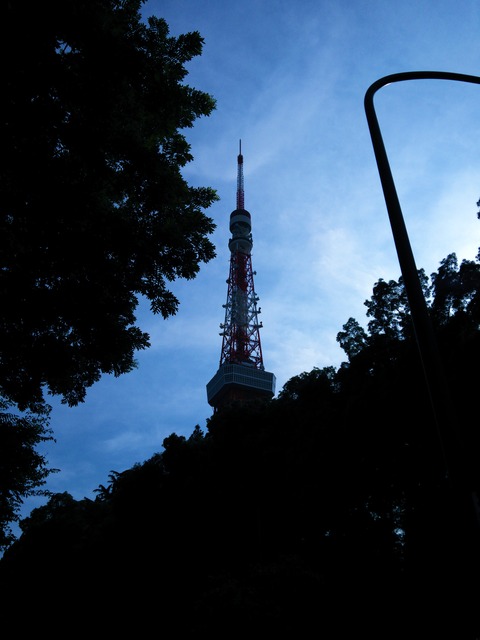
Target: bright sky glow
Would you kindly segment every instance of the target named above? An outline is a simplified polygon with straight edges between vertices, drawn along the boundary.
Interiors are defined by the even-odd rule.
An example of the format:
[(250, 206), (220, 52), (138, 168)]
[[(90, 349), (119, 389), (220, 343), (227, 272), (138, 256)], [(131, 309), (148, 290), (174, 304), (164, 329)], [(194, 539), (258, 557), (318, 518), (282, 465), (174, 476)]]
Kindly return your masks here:
[[(350, 316), (367, 327), (365, 303), (378, 279), (398, 279), (400, 272), (363, 106), (364, 93), (374, 81), (389, 74), (410, 71), (444, 71), (477, 75), (480, 69), (480, 3), (476, 0), (260, 0), (148, 0), (143, 13), (166, 18), (172, 36), (198, 30), (205, 39), (204, 53), (188, 65), (187, 84), (215, 96), (218, 109), (185, 132), (195, 159), (184, 171), (190, 185), (215, 187), (221, 199), (207, 211), (218, 227), (212, 237), (218, 254), (193, 281), (174, 283), (173, 288), (181, 303), (178, 315), (166, 321), (151, 314), (143, 304), (138, 310), (139, 326), (151, 335), (152, 347), (138, 355), (138, 370), (119, 378), (107, 377), (90, 389), (83, 406), (66, 408), (53, 399), (52, 427), (57, 441), (44, 448), (50, 465), (62, 471), (51, 476), (46, 487), (55, 492), (69, 491), (75, 499), (93, 498), (96, 487), (107, 483), (110, 470), (123, 471), (161, 451), (164, 438), (173, 433), (189, 437), (197, 423), (202, 429), (212, 412), (206, 398), (206, 384), (218, 369), (221, 346), (219, 323), (223, 322), (229, 263), (229, 215), (236, 205), (236, 162), (240, 138), (244, 157), (245, 206), (252, 216), (253, 248), (252, 259), (263, 327), (261, 337), (265, 368), (276, 375), (278, 393), (288, 379), (314, 367), (337, 366), (346, 359), (335, 338)], [(375, 104), (418, 268), (432, 274), (446, 256), (454, 251), (459, 259), (475, 259), (480, 242), (476, 203), (480, 196), (480, 87), (456, 82), (424, 80), (393, 84), (378, 91)], [(46, 501), (28, 500), (24, 513)]]

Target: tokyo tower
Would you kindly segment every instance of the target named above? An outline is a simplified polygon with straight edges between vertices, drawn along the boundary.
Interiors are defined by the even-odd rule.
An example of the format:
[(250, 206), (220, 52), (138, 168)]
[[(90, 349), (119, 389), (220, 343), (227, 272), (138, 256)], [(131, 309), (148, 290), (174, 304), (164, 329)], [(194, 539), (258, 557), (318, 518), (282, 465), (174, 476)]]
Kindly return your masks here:
[(230, 233), (229, 248), (231, 253), (227, 295), (224, 323), (220, 324), (222, 340), (222, 344), (219, 369), (207, 385), (207, 399), (215, 411), (233, 401), (246, 401), (257, 398), (271, 399), (275, 393), (275, 376), (264, 369), (259, 329), (263, 326), (258, 320), (261, 309), (257, 307), (258, 297), (255, 292), (253, 276), (257, 273), (252, 270), (251, 253), (253, 244), (251, 229), (251, 215), (244, 207), (243, 157), (240, 142), (237, 169), (237, 187), (236, 208), (230, 215)]

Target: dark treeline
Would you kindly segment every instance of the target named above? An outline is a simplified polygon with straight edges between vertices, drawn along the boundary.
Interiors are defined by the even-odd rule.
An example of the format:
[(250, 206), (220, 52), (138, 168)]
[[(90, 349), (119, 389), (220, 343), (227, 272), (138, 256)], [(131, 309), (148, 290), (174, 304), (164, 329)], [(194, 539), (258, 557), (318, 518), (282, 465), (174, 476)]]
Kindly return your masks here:
[[(398, 282), (378, 280), (367, 304), (367, 330), (351, 317), (337, 337), (349, 360), (338, 367), (316, 368), (290, 379), (272, 402), (233, 405), (209, 418), (204, 431), (197, 425), (188, 439), (173, 433), (163, 441), (163, 451), (121, 473), (113, 471), (94, 499), (75, 500), (67, 493), (57, 494), (20, 523), (23, 534), (7, 550), (0, 564), (0, 576), (6, 593), (2, 602), (40, 612), (49, 630), (62, 613), (75, 625), (104, 625), (114, 633), (134, 625), (138, 635), (153, 625), (168, 637), (191, 637), (200, 633), (229, 638), (253, 632), (290, 637), (347, 638), (361, 633), (370, 638), (479, 638), (478, 537), (464, 498), (451, 488), (411, 325), (408, 303), (401, 277)], [(419, 272), (432, 318), (454, 410), (458, 439), (464, 446), (462, 464), (473, 491), (480, 489), (478, 458), (480, 443), (477, 403), (480, 311), (480, 257), (458, 264), (455, 254), (449, 255), (430, 278)]]
[(192, 187), (183, 179), (183, 168), (194, 159), (184, 131), (215, 110), (215, 98), (186, 84), (188, 63), (202, 53), (203, 38), (197, 31), (173, 37), (162, 17), (141, 18), (142, 0), (42, 1), (6, 2), (0, 23), (2, 55), (0, 222), (1, 267), (0, 352), (0, 550), (6, 550), (0, 564), (2, 632), (46, 634), (54, 637), (131, 635), (142, 638), (153, 633), (167, 638), (268, 636), (346, 638), (479, 638), (478, 538), (469, 498), (479, 489), (477, 407), (480, 306), (480, 258), (459, 264), (452, 253), (430, 279), (420, 273), (435, 328), (456, 418), (451, 430), (462, 447), (456, 461), (465, 483), (453, 482), (437, 432), (419, 359), (402, 281), (377, 282), (367, 306), (368, 327), (350, 318), (337, 338), (348, 359), (340, 368), (318, 368), (291, 378), (271, 403), (230, 406), (207, 421), (205, 431), (195, 426), (189, 439), (170, 434), (159, 454), (120, 473), (114, 470), (93, 499), (74, 500), (68, 493), (57, 493), (20, 523), (22, 534), (16, 541), (10, 528), (25, 497), (39, 495), (51, 471), (36, 445), (54, 436), (48, 427), (49, 393), (74, 407), (103, 374), (123, 375), (135, 367), (135, 353), (149, 346), (149, 337), (136, 323), (135, 313), (140, 295), (149, 301), (152, 312), (165, 318), (175, 315), (179, 302), (168, 287), (175, 279), (192, 279), (216, 253), (210, 238), (215, 224), (204, 212), (218, 197), (211, 187)]

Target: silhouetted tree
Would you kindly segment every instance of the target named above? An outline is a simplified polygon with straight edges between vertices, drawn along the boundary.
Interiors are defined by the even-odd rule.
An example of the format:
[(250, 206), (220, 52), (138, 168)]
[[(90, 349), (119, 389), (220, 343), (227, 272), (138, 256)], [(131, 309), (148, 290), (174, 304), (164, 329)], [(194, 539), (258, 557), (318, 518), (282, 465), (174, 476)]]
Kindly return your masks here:
[(48, 469), (45, 457), (38, 453), (36, 448), (40, 443), (53, 440), (52, 432), (49, 427), (49, 410), (42, 405), (35, 413), (27, 412), (21, 415), (8, 411), (11, 407), (8, 402), (0, 399), (0, 550), (6, 549), (15, 539), (11, 524), (19, 520), (19, 511), (24, 499), (34, 495), (50, 495), (47, 491), (41, 489), (49, 475), (58, 470)]
[(358, 322), (354, 318), (350, 318), (344, 326), (343, 324), (343, 330), (337, 334), (337, 341), (342, 349), (350, 360), (361, 352), (366, 345), (367, 339), (367, 335), (365, 331)]
[(208, 237), (215, 225), (203, 212), (217, 197), (213, 189), (188, 186), (181, 171), (193, 158), (183, 132), (199, 117), (209, 115), (216, 106), (212, 97), (185, 84), (186, 63), (202, 52), (203, 39), (197, 31), (172, 38), (165, 20), (153, 16), (144, 24), (139, 13), (143, 0), (102, 0), (94, 3), (74, 0), (6, 2), (0, 28), (0, 61), (3, 91), (0, 106), (1, 165), (0, 176), (1, 311), (0, 316), (0, 394), (23, 410), (42, 401), (44, 390), (61, 396), (71, 406), (83, 401), (86, 391), (103, 373), (124, 374), (135, 366), (134, 353), (149, 346), (149, 336), (136, 326), (135, 310), (141, 295), (150, 302), (152, 311), (166, 318), (176, 312), (179, 302), (166, 285), (177, 278), (195, 278), (200, 264), (214, 257), (214, 247)]
[(100, 0), (94, 3), (74, 0), (50, 0), (40, 3), (29, 0), (22, 4), (6, 2), (0, 26), (0, 58), (3, 92), (0, 107), (0, 296), (0, 391), (1, 457), (0, 546), (11, 541), (8, 523), (14, 521), (21, 501), (42, 484), (48, 472), (43, 457), (35, 453), (35, 445), (50, 436), (43, 423), (49, 409), (44, 396), (50, 392), (72, 406), (84, 400), (87, 389), (105, 373), (120, 375), (135, 367), (135, 351), (149, 347), (149, 336), (136, 325), (135, 311), (141, 296), (150, 302), (152, 312), (167, 317), (175, 313), (179, 302), (166, 285), (177, 278), (195, 278), (201, 263), (214, 258), (214, 247), (208, 237), (215, 227), (203, 211), (218, 198), (212, 188), (190, 187), (182, 176), (182, 168), (193, 159), (183, 133), (198, 117), (210, 115), (216, 104), (211, 96), (186, 85), (186, 63), (202, 52), (203, 39), (197, 31), (172, 38), (165, 20), (154, 17), (142, 23), (140, 11), (143, 0)]
[[(90, 595), (104, 583), (123, 614), (116, 622), (109, 611), (102, 619), (112, 628), (161, 618), (163, 630), (179, 635), (209, 632), (220, 637), (227, 627), (245, 635), (253, 630), (304, 636), (314, 627), (319, 633), (333, 629), (339, 638), (362, 631), (375, 638), (405, 638), (413, 628), (426, 637), (441, 637), (449, 624), (458, 638), (473, 639), (480, 631), (476, 610), (480, 594), (476, 582), (462, 580), (467, 560), (476, 568), (476, 558), (464, 554), (465, 532), (455, 516), (417, 348), (412, 333), (402, 280), (377, 283), (367, 307), (373, 320), (366, 332), (351, 317), (339, 336), (349, 358), (337, 371), (330, 366), (293, 376), (274, 400), (230, 404), (208, 419), (206, 433), (197, 425), (189, 438), (172, 434), (163, 441), (164, 451), (122, 473), (112, 472), (107, 486), (100, 485), (96, 501), (76, 501), (60, 494), (22, 523), (22, 537), (8, 548), (0, 565), (0, 578), (9, 589), (17, 579), (29, 584), (43, 570), (59, 582), (58, 596), (96, 576)], [(466, 261), (459, 267), (451, 255), (432, 276), (432, 285), (423, 277), (424, 290), (431, 292), (429, 303), (462, 432), (475, 459), (480, 449), (480, 437), (470, 416), (476, 399), (476, 366), (480, 352), (478, 310), (479, 264)], [(152, 575), (155, 580), (154, 600), (150, 586)]]

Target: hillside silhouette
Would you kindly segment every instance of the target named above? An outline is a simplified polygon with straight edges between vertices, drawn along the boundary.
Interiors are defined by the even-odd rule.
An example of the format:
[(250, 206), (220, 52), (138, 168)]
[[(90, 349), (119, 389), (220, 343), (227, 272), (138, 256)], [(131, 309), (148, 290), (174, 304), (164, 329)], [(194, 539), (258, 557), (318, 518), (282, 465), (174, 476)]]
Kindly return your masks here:
[(197, 425), (188, 438), (173, 433), (163, 441), (164, 450), (122, 472), (115, 472), (96, 490), (97, 498), (76, 501), (67, 493), (57, 494), (21, 522), (22, 534), (7, 550), (0, 564), (6, 618), (16, 619), (15, 607), (49, 616), (48, 628), (55, 629), (61, 616), (75, 616), (75, 625), (120, 632), (133, 628), (140, 634), (155, 625), (168, 637), (193, 637), (199, 633), (228, 638), (253, 633), (299, 637), (347, 638), (361, 632), (377, 638), (479, 638), (478, 529), (470, 515), (467, 492), (478, 493), (480, 437), (476, 415), (478, 377), (480, 309), (480, 259), (458, 263), (453, 253), (429, 279), (422, 275), (455, 413), (467, 484), (459, 493), (452, 485), (437, 434), (414, 337), (402, 281), (377, 282), (367, 306), (370, 320), (366, 331), (351, 317), (337, 337), (349, 360), (338, 367), (315, 368), (290, 379), (274, 400), (230, 405), (208, 419), (205, 431)]

